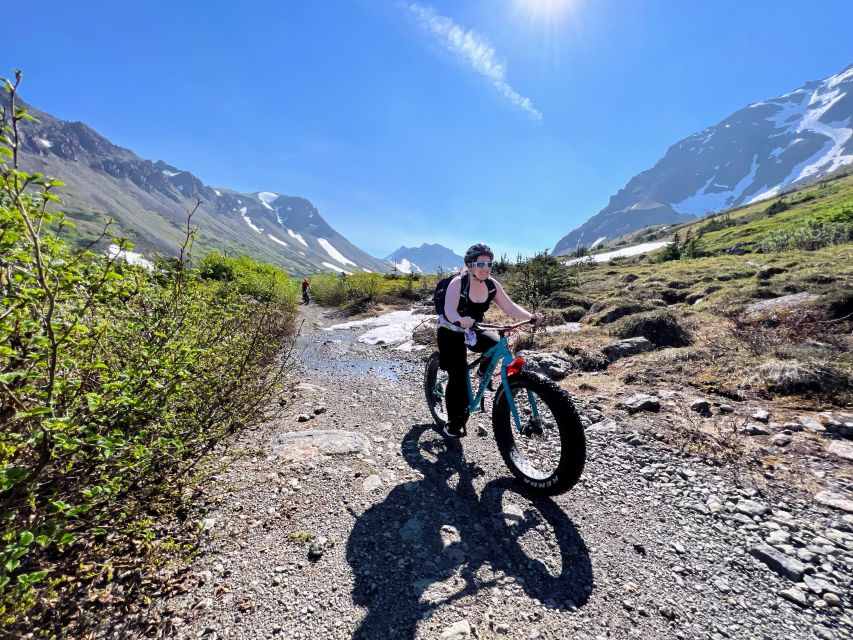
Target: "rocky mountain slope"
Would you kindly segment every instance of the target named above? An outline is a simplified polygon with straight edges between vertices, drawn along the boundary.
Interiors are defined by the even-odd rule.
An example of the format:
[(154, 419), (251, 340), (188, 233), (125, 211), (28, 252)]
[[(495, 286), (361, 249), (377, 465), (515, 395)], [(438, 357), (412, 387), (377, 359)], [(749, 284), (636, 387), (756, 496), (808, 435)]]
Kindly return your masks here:
[(439, 244), (429, 244), (425, 243), (418, 247), (408, 247), (402, 246), (397, 250), (385, 257), (385, 261), (393, 265), (399, 271), (405, 273), (436, 273), (440, 270), (447, 272), (460, 268), (463, 262), (463, 257), (456, 254), (451, 250)]
[(131, 151), (115, 145), (83, 123), (65, 121), (28, 106), (28, 111), (40, 121), (20, 127), (23, 141), (20, 163), (23, 169), (60, 177), (67, 185), (63, 192), (63, 209), (77, 224), (76, 237), (81, 243), (95, 238), (109, 216), (115, 220), (113, 231), (131, 239), (142, 253), (158, 252), (167, 255), (176, 254), (186, 227), (187, 211), (194, 208), (199, 199), (202, 203), (192, 220), (200, 229), (195, 249), (200, 253), (215, 249), (245, 255), (281, 266), (298, 275), (317, 271), (352, 272), (363, 270), (389, 271), (386, 263), (365, 253), (332, 228), (308, 199), (264, 191), (250, 194), (205, 185), (193, 174), (162, 161), (154, 162), (140, 158)]
[(611, 199), (606, 207), (579, 227), (560, 239), (553, 252), (558, 255), (568, 254), (578, 246), (607, 241), (649, 225), (683, 222), (698, 216), (771, 197), (790, 187), (813, 181), (853, 161), (853, 65), (825, 80), (810, 82), (787, 94), (747, 106), (718, 123), (674, 144), (654, 167), (637, 175)]

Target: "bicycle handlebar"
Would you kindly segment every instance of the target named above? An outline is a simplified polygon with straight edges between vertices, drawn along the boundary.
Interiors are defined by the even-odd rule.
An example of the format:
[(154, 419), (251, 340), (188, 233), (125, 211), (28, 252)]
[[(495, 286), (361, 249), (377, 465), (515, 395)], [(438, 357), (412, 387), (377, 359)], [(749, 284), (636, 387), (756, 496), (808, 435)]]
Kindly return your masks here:
[[(534, 326), (537, 324), (532, 318), (527, 320), (523, 320), (513, 324), (507, 325), (499, 325), (484, 323), (474, 323), (471, 328), (474, 329), (493, 330), (499, 333), (503, 333), (517, 329), (526, 324), (533, 324)], [(459, 322), (454, 322), (452, 324), (462, 329)]]

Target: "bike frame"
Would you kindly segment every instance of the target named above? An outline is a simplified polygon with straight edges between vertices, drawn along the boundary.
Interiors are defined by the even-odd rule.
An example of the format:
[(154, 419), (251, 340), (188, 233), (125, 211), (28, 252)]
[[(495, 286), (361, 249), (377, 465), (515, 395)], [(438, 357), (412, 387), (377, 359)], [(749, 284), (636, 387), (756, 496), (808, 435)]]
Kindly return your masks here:
[[(516, 429), (520, 434), (524, 428), (510, 389), (507, 371), (507, 367), (515, 358), (509, 348), (506, 336), (502, 333), (497, 344), (482, 354), (481, 358), (488, 358), (489, 360), (486, 371), (481, 380), (476, 395), (473, 390), (470, 372), (474, 367), (478, 366), (479, 360), (476, 360), (467, 366), (466, 380), (469, 402), (469, 413), (482, 413), (482, 403), (489, 381), (494, 374), (496, 368), (500, 365), (500, 378), (511, 412)], [(541, 420), (533, 393), (528, 389), (528, 400), (531, 406), (535, 422), (539, 424)], [(436, 394), (443, 398), (445, 396), (439, 390), (441, 385), (447, 380), (447, 376), (438, 379), (436, 383)]]

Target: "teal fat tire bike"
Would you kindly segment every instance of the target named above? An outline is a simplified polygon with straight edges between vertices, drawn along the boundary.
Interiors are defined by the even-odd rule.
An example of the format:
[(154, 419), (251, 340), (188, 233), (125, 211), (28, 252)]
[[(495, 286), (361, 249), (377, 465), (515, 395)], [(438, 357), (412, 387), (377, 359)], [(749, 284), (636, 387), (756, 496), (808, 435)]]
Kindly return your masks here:
[[(503, 460), (515, 478), (531, 490), (546, 495), (555, 495), (568, 491), (578, 482), (584, 468), (586, 453), (586, 441), (579, 415), (569, 394), (545, 376), (526, 370), (522, 359), (513, 357), (506, 336), (530, 321), (525, 321), (510, 325), (477, 324), (474, 328), (495, 331), (499, 336), (499, 342), (468, 365), (467, 387), (470, 414), (485, 412), (484, 397), (495, 370), (500, 369), (500, 380), (492, 405), (493, 433)], [(439, 429), (443, 429), (448, 419), (445, 403), (447, 375), (439, 366), (439, 352), (434, 352), (427, 361), (425, 373), (425, 395), (430, 412)], [(488, 363), (475, 395), (471, 382), (471, 371), (480, 365), (484, 358)]]

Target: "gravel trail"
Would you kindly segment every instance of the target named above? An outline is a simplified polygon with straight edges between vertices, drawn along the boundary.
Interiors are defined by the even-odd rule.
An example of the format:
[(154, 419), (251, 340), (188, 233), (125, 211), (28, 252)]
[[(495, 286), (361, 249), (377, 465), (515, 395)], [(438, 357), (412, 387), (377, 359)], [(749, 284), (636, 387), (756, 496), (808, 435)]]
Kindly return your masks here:
[[(580, 404), (581, 411), (595, 423), (587, 429), (588, 455), (584, 477), (572, 491), (553, 500), (530, 496), (511, 480), (491, 436), (488, 416), (472, 416), (467, 439), (449, 443), (435, 431), (422, 395), (424, 352), (408, 353), (357, 343), (355, 331), (326, 332), (317, 327), (334, 324), (321, 307), (300, 307), (305, 322), (300, 342), (304, 347), (295, 387), (282, 419), (236, 437), (224, 455), (203, 516), (204, 541), (184, 592), (157, 606), (171, 620), (165, 635), (172, 638), (395, 639), (428, 638), (645, 638), (827, 639), (853, 637), (849, 611), (853, 570), (853, 518), (847, 511), (823, 505), (793, 489), (768, 492), (737, 484), (725, 468), (706, 465), (668, 445), (657, 416), (607, 418), (595, 398)], [(473, 436), (478, 424), (490, 431), (485, 437)]]

